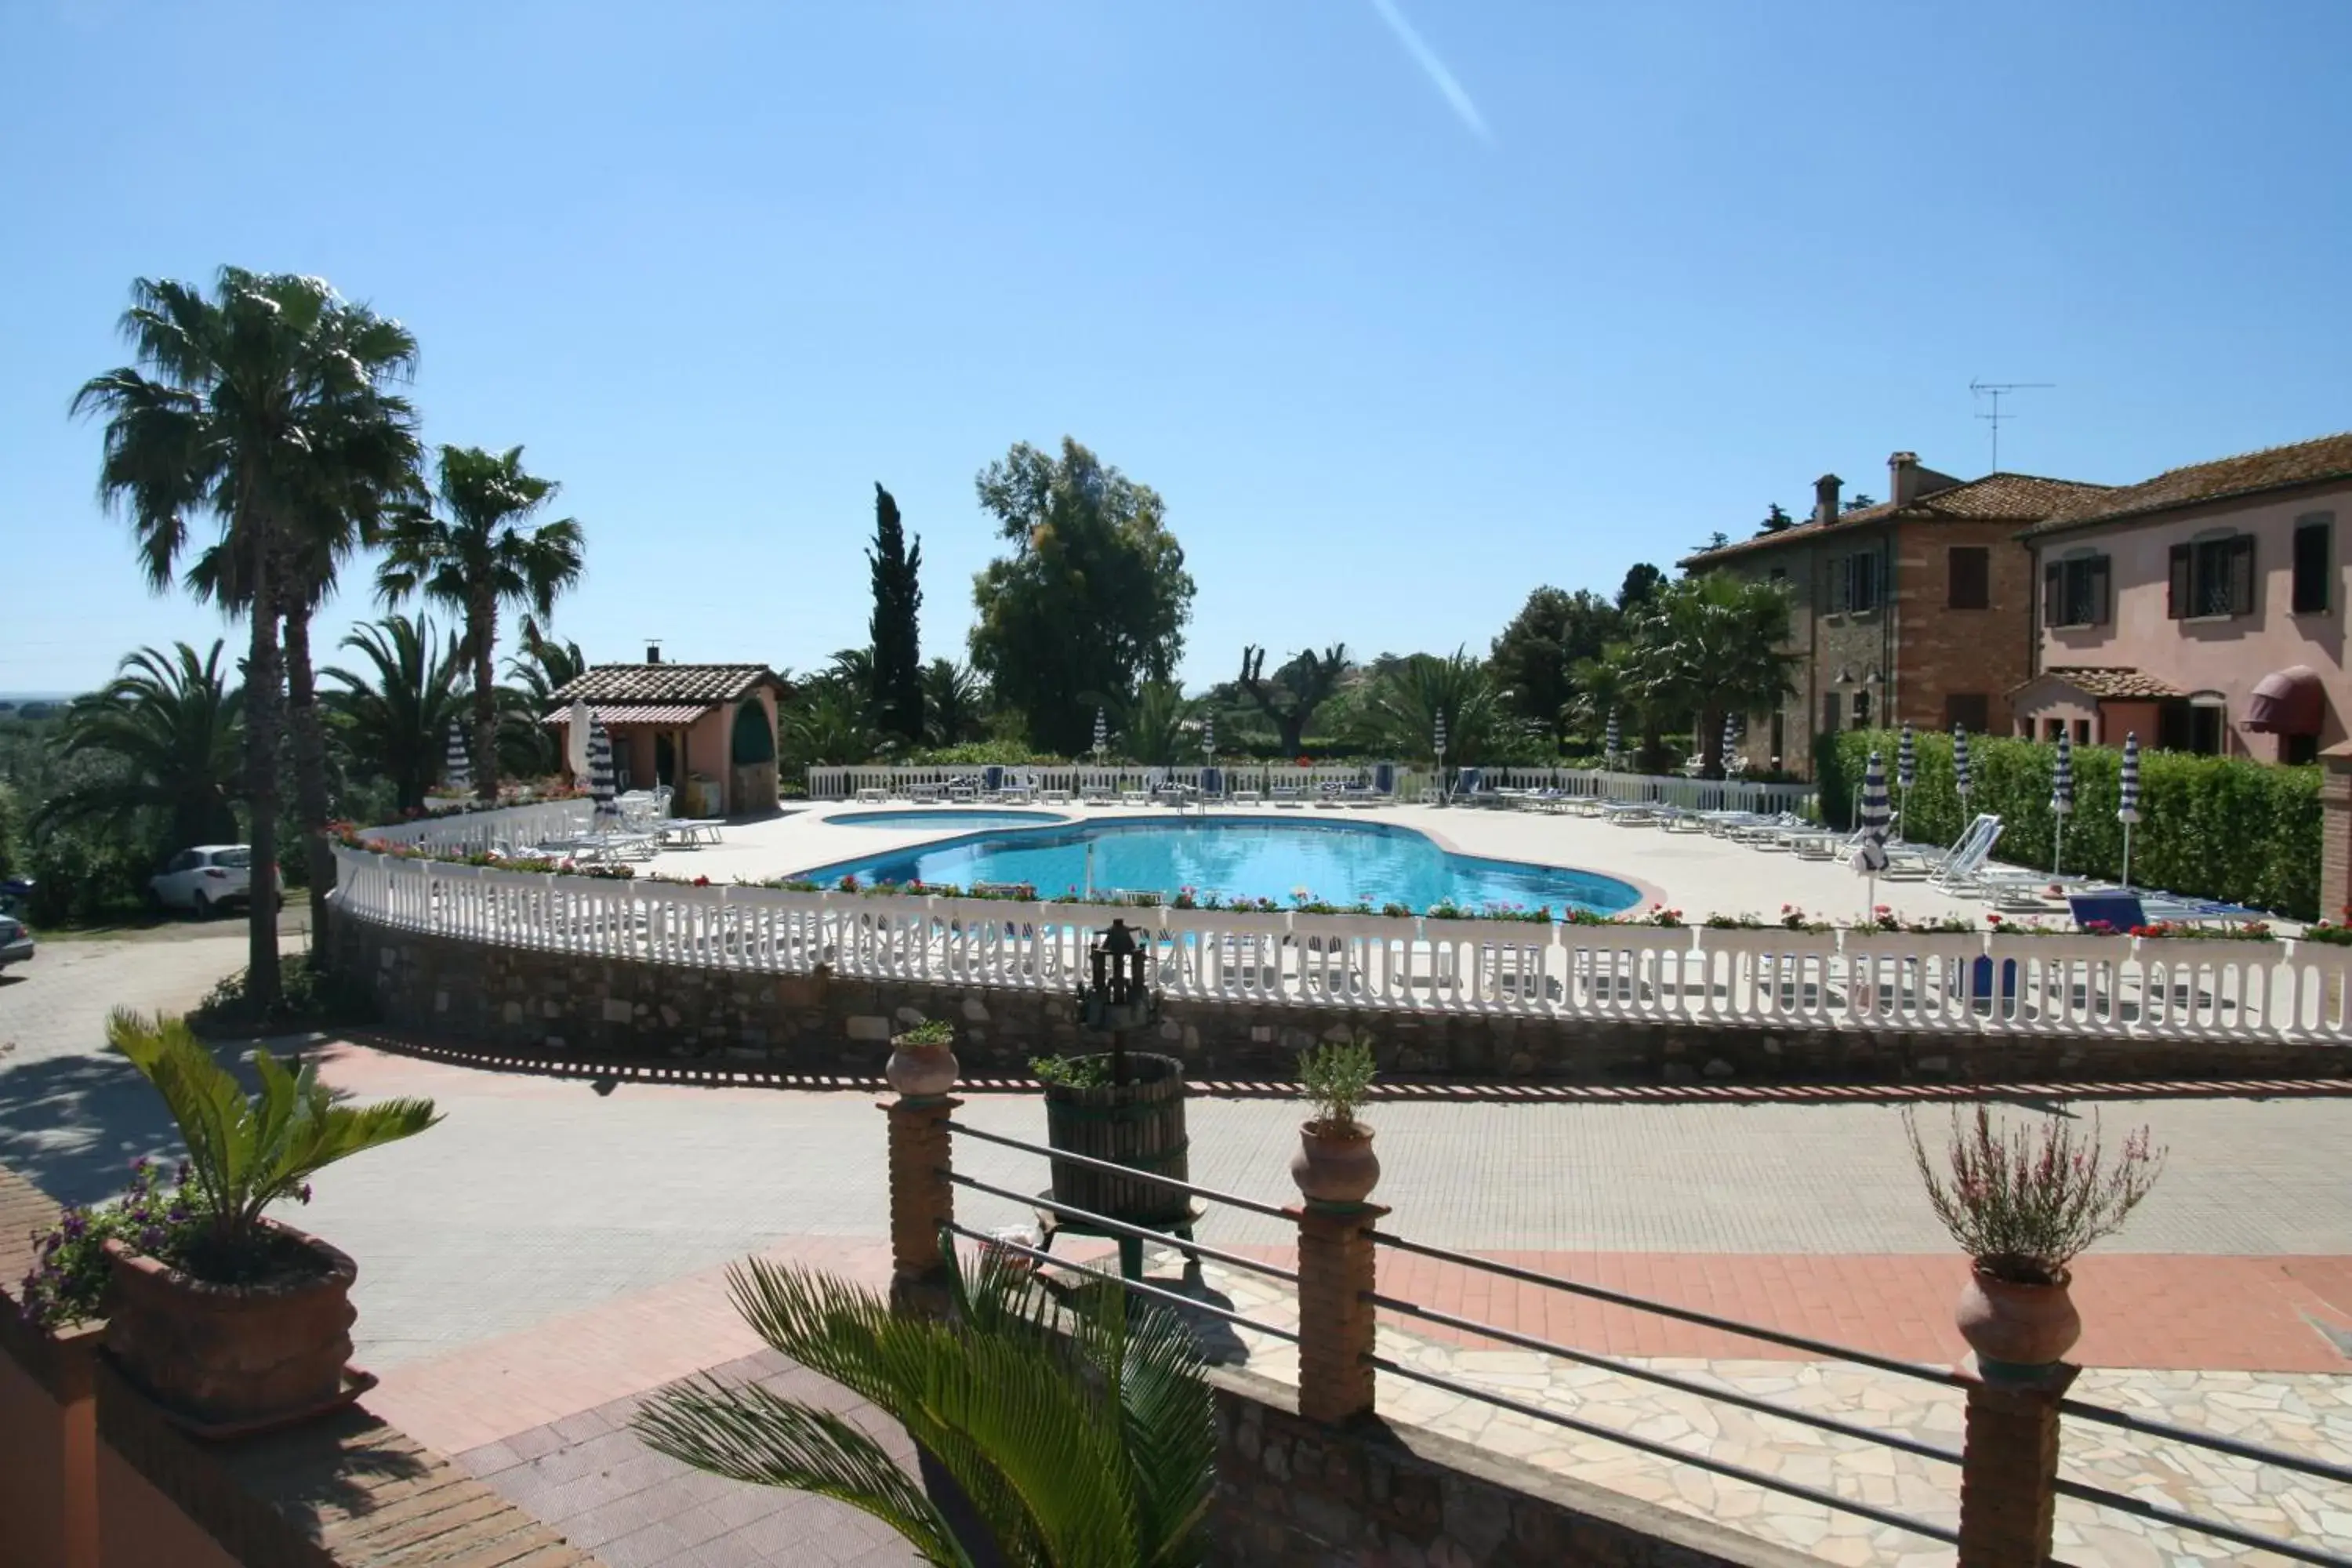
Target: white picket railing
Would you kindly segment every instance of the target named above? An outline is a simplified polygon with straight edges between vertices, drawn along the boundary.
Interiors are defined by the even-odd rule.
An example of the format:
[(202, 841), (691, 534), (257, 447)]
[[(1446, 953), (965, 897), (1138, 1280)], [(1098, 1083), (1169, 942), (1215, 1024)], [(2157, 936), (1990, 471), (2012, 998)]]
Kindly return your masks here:
[(493, 849), (510, 851), (540, 843), (579, 836), (589, 828), (593, 805), (585, 798), (571, 798), (454, 814), (367, 829), (364, 837), (391, 844), (457, 854), (480, 854)]
[(1357, 915), (1186, 910), (773, 889), (515, 871), (341, 848), (337, 900), (341, 912), (393, 927), (496, 944), (683, 966), (804, 973), (823, 963), (837, 975), (1066, 992), (1084, 977), (1090, 939), (1117, 914), (1150, 940), (1160, 985), (1172, 998), (1447, 1013), (1818, 1028), (1868, 1026), (1932, 1031), (2291, 1039), (2352, 1037), (2346, 1003), (2352, 949), (2285, 940), (2269, 942), (2103, 937), (1566, 925)]
[[(1707, 780), (1568, 768), (1499, 767), (1478, 770), (1481, 789), (1548, 790), (1565, 796), (1659, 804), (1702, 811), (1810, 812), (1818, 793), (1811, 784)], [(1034, 784), (1038, 790), (1077, 794), (1091, 789), (1134, 792), (1162, 783), (1199, 788), (1204, 770), (1198, 766), (1151, 767), (1046, 764), (984, 768), (979, 765), (820, 765), (808, 768), (808, 793), (814, 800), (851, 800), (863, 791), (878, 790), (887, 798), (905, 798), (912, 786), (980, 785), (992, 770), (1003, 778)], [(1224, 790), (1267, 792), (1279, 785), (1318, 791), (1327, 785), (1370, 784), (1375, 774), (1370, 764), (1330, 764), (1313, 766), (1240, 762), (1218, 764)], [(1432, 798), (1435, 772), (1399, 765), (1393, 771), (1396, 796), (1406, 804)], [(1463, 786), (1461, 770), (1449, 768), (1448, 776), (1459, 799)]]

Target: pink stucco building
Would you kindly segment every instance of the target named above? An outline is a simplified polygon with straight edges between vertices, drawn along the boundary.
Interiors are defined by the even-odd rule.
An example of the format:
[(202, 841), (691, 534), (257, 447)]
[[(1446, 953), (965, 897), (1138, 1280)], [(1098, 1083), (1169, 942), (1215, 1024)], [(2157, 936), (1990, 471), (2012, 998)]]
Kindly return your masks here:
[(2140, 484), (2103, 490), (2025, 531), (2038, 582), (2034, 675), (2010, 695), (2016, 732), (2049, 740), (2064, 729), (2077, 742), (2118, 745), (2133, 731), (2144, 744), (2279, 762), (2312, 762), (2323, 749), (2346, 742), (2352, 711), (2346, 649), (2348, 575), (2339, 529), (2352, 519), (2352, 432), (2173, 470)]
[(672, 785), (675, 807), (685, 815), (741, 816), (774, 809), (778, 797), (776, 706), (785, 684), (772, 669), (757, 664), (663, 663), (650, 648), (648, 663), (597, 665), (552, 693), (545, 723), (567, 723), (573, 700), (583, 700), (611, 737), (618, 784), (624, 789)]

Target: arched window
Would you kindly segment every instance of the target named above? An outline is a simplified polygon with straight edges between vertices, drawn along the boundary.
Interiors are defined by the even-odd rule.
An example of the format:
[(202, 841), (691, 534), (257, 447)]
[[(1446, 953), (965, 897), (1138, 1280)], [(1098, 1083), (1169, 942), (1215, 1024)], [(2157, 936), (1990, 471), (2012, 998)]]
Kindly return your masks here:
[(776, 758), (775, 738), (764, 707), (755, 697), (740, 703), (733, 723), (730, 742), (730, 757), (733, 766), (770, 762)]

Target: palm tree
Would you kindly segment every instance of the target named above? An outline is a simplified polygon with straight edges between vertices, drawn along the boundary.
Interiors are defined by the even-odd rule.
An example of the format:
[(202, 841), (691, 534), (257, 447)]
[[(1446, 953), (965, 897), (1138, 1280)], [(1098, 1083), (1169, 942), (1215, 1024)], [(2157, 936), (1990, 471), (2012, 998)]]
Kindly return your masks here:
[(869, 761), (882, 742), (867, 714), (869, 703), (864, 689), (827, 676), (812, 679), (779, 710), (780, 739), (784, 755), (799, 764), (853, 764)]
[(32, 816), (35, 826), (91, 819), (119, 823), (152, 813), (162, 819), (164, 854), (197, 844), (234, 841), (238, 828), (233, 804), (238, 794), (241, 694), (228, 684), (222, 641), (216, 638), (207, 654), (182, 642), (169, 654), (150, 647), (124, 658), (116, 677), (101, 692), (76, 700), (59, 726), (61, 754), (101, 753), (116, 764), (106, 775), (70, 785), (45, 801)]
[(922, 683), (927, 739), (933, 746), (950, 747), (981, 738), (983, 731), (988, 693), (985, 682), (968, 666), (937, 656), (922, 670)]
[(415, 592), (454, 607), (465, 619), (464, 647), (473, 665), (473, 767), (478, 798), (495, 801), (499, 776), (494, 654), (499, 612), (507, 603), (525, 604), (541, 621), (551, 616), (555, 597), (578, 583), (583, 573), (584, 534), (576, 520), (565, 518), (527, 528), (524, 521), (555, 496), (560, 486), (522, 470), (520, 446), (495, 455), (480, 447), (441, 447), (437, 489), (442, 515), (414, 507), (394, 516), (386, 532), (387, 558), (378, 571), (378, 587), (388, 605), (396, 605)]
[(1503, 700), (1484, 663), (1459, 647), (1453, 656), (1413, 654), (1378, 675), (1367, 695), (1357, 723), (1366, 742), (1394, 756), (1416, 759), (1433, 757), (1436, 723), (1442, 714), (1447, 733), (1447, 755), (1460, 763), (1488, 758), (1512, 736)]
[[(752, 1261), (730, 1272), (736, 1309), (770, 1346), (893, 1416), (969, 1501), (987, 1542), (1007, 1563), (1175, 1568), (1202, 1563), (1215, 1454), (1213, 1408), (1199, 1350), (1180, 1318), (1149, 1301), (1129, 1302), (1119, 1280), (1099, 1279), (1070, 1289), (1065, 1301), (1026, 1272), (987, 1259), (970, 1280), (950, 1248), (943, 1248), (951, 1312), (945, 1320), (894, 1312), (881, 1297), (818, 1273)], [(835, 1497), (898, 1530), (927, 1563), (970, 1568), (978, 1559), (931, 1498), (871, 1438), (840, 1415), (749, 1384), (730, 1386), (706, 1376), (648, 1399), (632, 1423), (651, 1447), (715, 1475)]]
[(535, 617), (525, 615), (520, 628), (521, 651), (506, 666), (511, 684), (499, 689), (503, 715), (499, 755), (503, 771), (537, 773), (562, 773), (565, 768), (562, 735), (543, 721), (555, 705), (553, 693), (588, 669), (588, 663), (577, 641), (554, 641), (544, 635)]
[(400, 810), (418, 808), (446, 763), (448, 730), (464, 715), (468, 693), (459, 646), (454, 635), (436, 641), (431, 620), (394, 613), (377, 622), (360, 625), (341, 644), (362, 654), (371, 668), (362, 672), (331, 666), (323, 674), (340, 687), (327, 697), (345, 748), (361, 769), (391, 784)]
[(1629, 661), (1632, 690), (1660, 721), (1696, 721), (1706, 770), (1720, 774), (1722, 722), (1727, 714), (1748, 715), (1774, 709), (1793, 689), (1790, 672), (1797, 659), (1786, 650), (1790, 637), (1790, 605), (1786, 592), (1774, 582), (1747, 582), (1722, 572), (1682, 579), (1661, 588), (1630, 616)]
[(343, 300), (320, 279), (222, 268), (209, 298), (194, 284), (137, 279), (120, 326), (138, 362), (89, 379), (74, 396), (74, 414), (106, 416), (100, 491), (108, 503), (130, 514), (144, 574), (157, 592), (171, 585), (194, 516), (212, 516), (240, 588), (225, 605), (250, 625), (245, 672), (245, 763), (254, 879), (249, 926), (248, 992), (263, 1008), (275, 1008), (280, 993), (276, 917), (277, 776), (282, 678), (278, 623), (288, 605), (316, 601), (281, 581), (291, 543), (318, 508), (350, 499), (346, 468), (411, 426), (413, 411), (385, 386), (412, 369), (416, 347), (406, 329)]

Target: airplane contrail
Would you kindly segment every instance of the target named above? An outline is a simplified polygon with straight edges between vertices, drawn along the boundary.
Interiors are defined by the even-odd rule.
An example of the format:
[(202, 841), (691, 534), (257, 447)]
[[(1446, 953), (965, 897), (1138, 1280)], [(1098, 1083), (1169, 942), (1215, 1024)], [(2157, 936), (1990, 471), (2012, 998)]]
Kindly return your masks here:
[(1492, 142), (1494, 138), (1478, 108), (1454, 75), (1415, 30), (1392, 0), (1370, 0), (1371, 6), (1465, 126), (1482, 141)]

